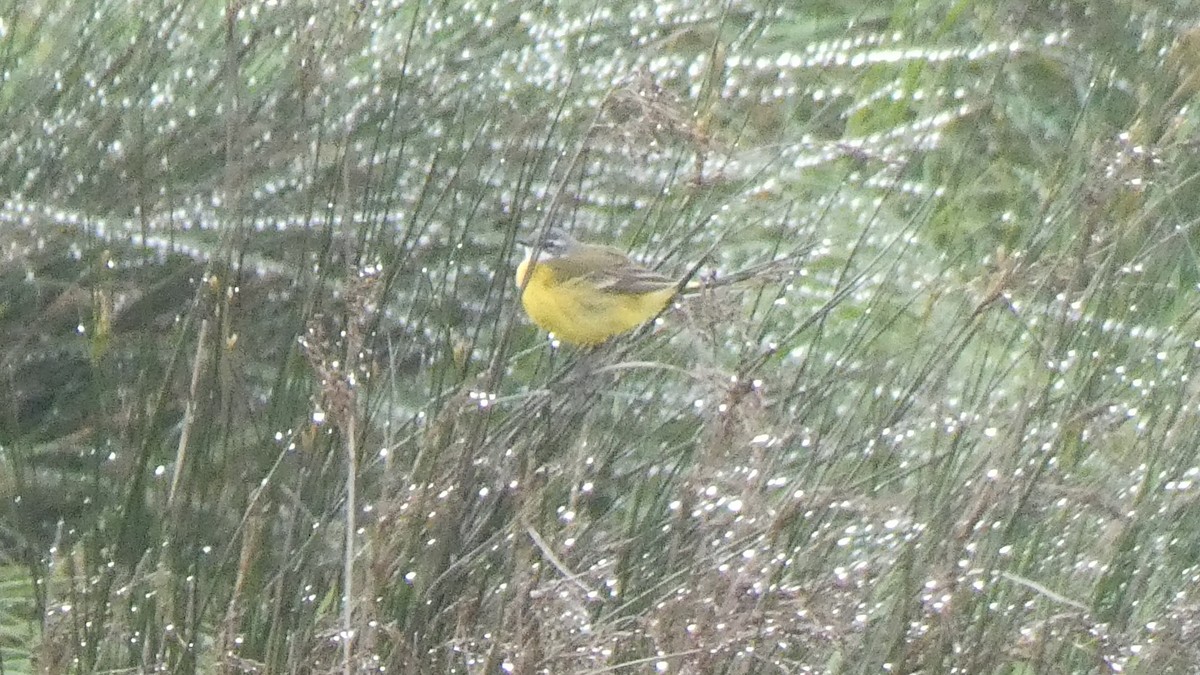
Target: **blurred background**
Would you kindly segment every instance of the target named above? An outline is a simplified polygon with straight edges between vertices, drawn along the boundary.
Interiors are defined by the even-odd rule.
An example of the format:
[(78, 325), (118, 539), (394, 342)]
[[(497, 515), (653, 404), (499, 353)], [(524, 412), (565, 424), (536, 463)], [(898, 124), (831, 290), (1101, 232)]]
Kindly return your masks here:
[[(1186, 673), (1200, 668), (1200, 395), (1190, 375), (1200, 360), (1196, 95), (1200, 92), (1198, 3), (1064, 2), (448, 2), (0, 0), (0, 673), (605, 673)], [(552, 225), (619, 248), (665, 274), (712, 279), (776, 259), (789, 261), (762, 278), (684, 298), (646, 329), (588, 352), (553, 342), (522, 314), (513, 279), (521, 239)]]

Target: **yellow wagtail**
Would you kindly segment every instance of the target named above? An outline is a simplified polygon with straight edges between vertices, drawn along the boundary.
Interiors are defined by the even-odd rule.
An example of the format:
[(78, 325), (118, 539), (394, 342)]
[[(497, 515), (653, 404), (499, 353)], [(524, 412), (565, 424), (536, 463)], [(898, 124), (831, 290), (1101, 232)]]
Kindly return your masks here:
[(659, 315), (684, 284), (648, 269), (634, 262), (617, 248), (580, 242), (559, 228), (551, 228), (542, 239), (539, 252), (536, 241), (526, 245), (526, 257), (517, 268), (516, 279), (524, 309), (534, 323), (563, 341), (578, 346), (594, 346), (633, 329)]

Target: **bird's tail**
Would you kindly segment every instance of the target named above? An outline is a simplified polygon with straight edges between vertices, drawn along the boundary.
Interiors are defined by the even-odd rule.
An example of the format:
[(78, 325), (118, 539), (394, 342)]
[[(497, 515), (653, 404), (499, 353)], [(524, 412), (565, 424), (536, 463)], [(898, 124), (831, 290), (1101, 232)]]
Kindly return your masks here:
[(739, 284), (749, 281), (759, 281), (765, 283), (785, 281), (797, 274), (803, 260), (813, 247), (806, 247), (801, 250), (780, 258), (748, 267), (728, 274), (710, 273), (701, 273), (697, 268), (680, 287), (680, 295), (695, 295), (711, 289)]

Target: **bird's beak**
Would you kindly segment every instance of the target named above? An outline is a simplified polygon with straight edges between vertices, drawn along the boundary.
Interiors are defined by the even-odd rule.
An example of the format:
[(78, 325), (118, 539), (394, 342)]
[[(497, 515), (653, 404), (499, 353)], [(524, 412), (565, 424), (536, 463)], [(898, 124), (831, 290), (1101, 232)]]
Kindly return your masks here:
[(536, 234), (532, 237), (527, 236), (518, 238), (514, 241), (524, 248), (525, 258), (528, 260), (532, 260), (537, 249), (537, 237)]

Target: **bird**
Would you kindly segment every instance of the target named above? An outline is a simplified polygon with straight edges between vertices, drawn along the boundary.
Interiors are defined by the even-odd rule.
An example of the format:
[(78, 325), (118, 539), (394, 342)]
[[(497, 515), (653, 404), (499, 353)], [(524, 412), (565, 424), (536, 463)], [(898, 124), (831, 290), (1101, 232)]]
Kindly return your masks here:
[(616, 247), (580, 242), (561, 228), (553, 227), (538, 241), (525, 243), (526, 257), (518, 266), (515, 277), (523, 308), (534, 324), (552, 334), (560, 341), (579, 347), (595, 347), (632, 330), (658, 316), (681, 290), (686, 280), (673, 279), (636, 263)]

